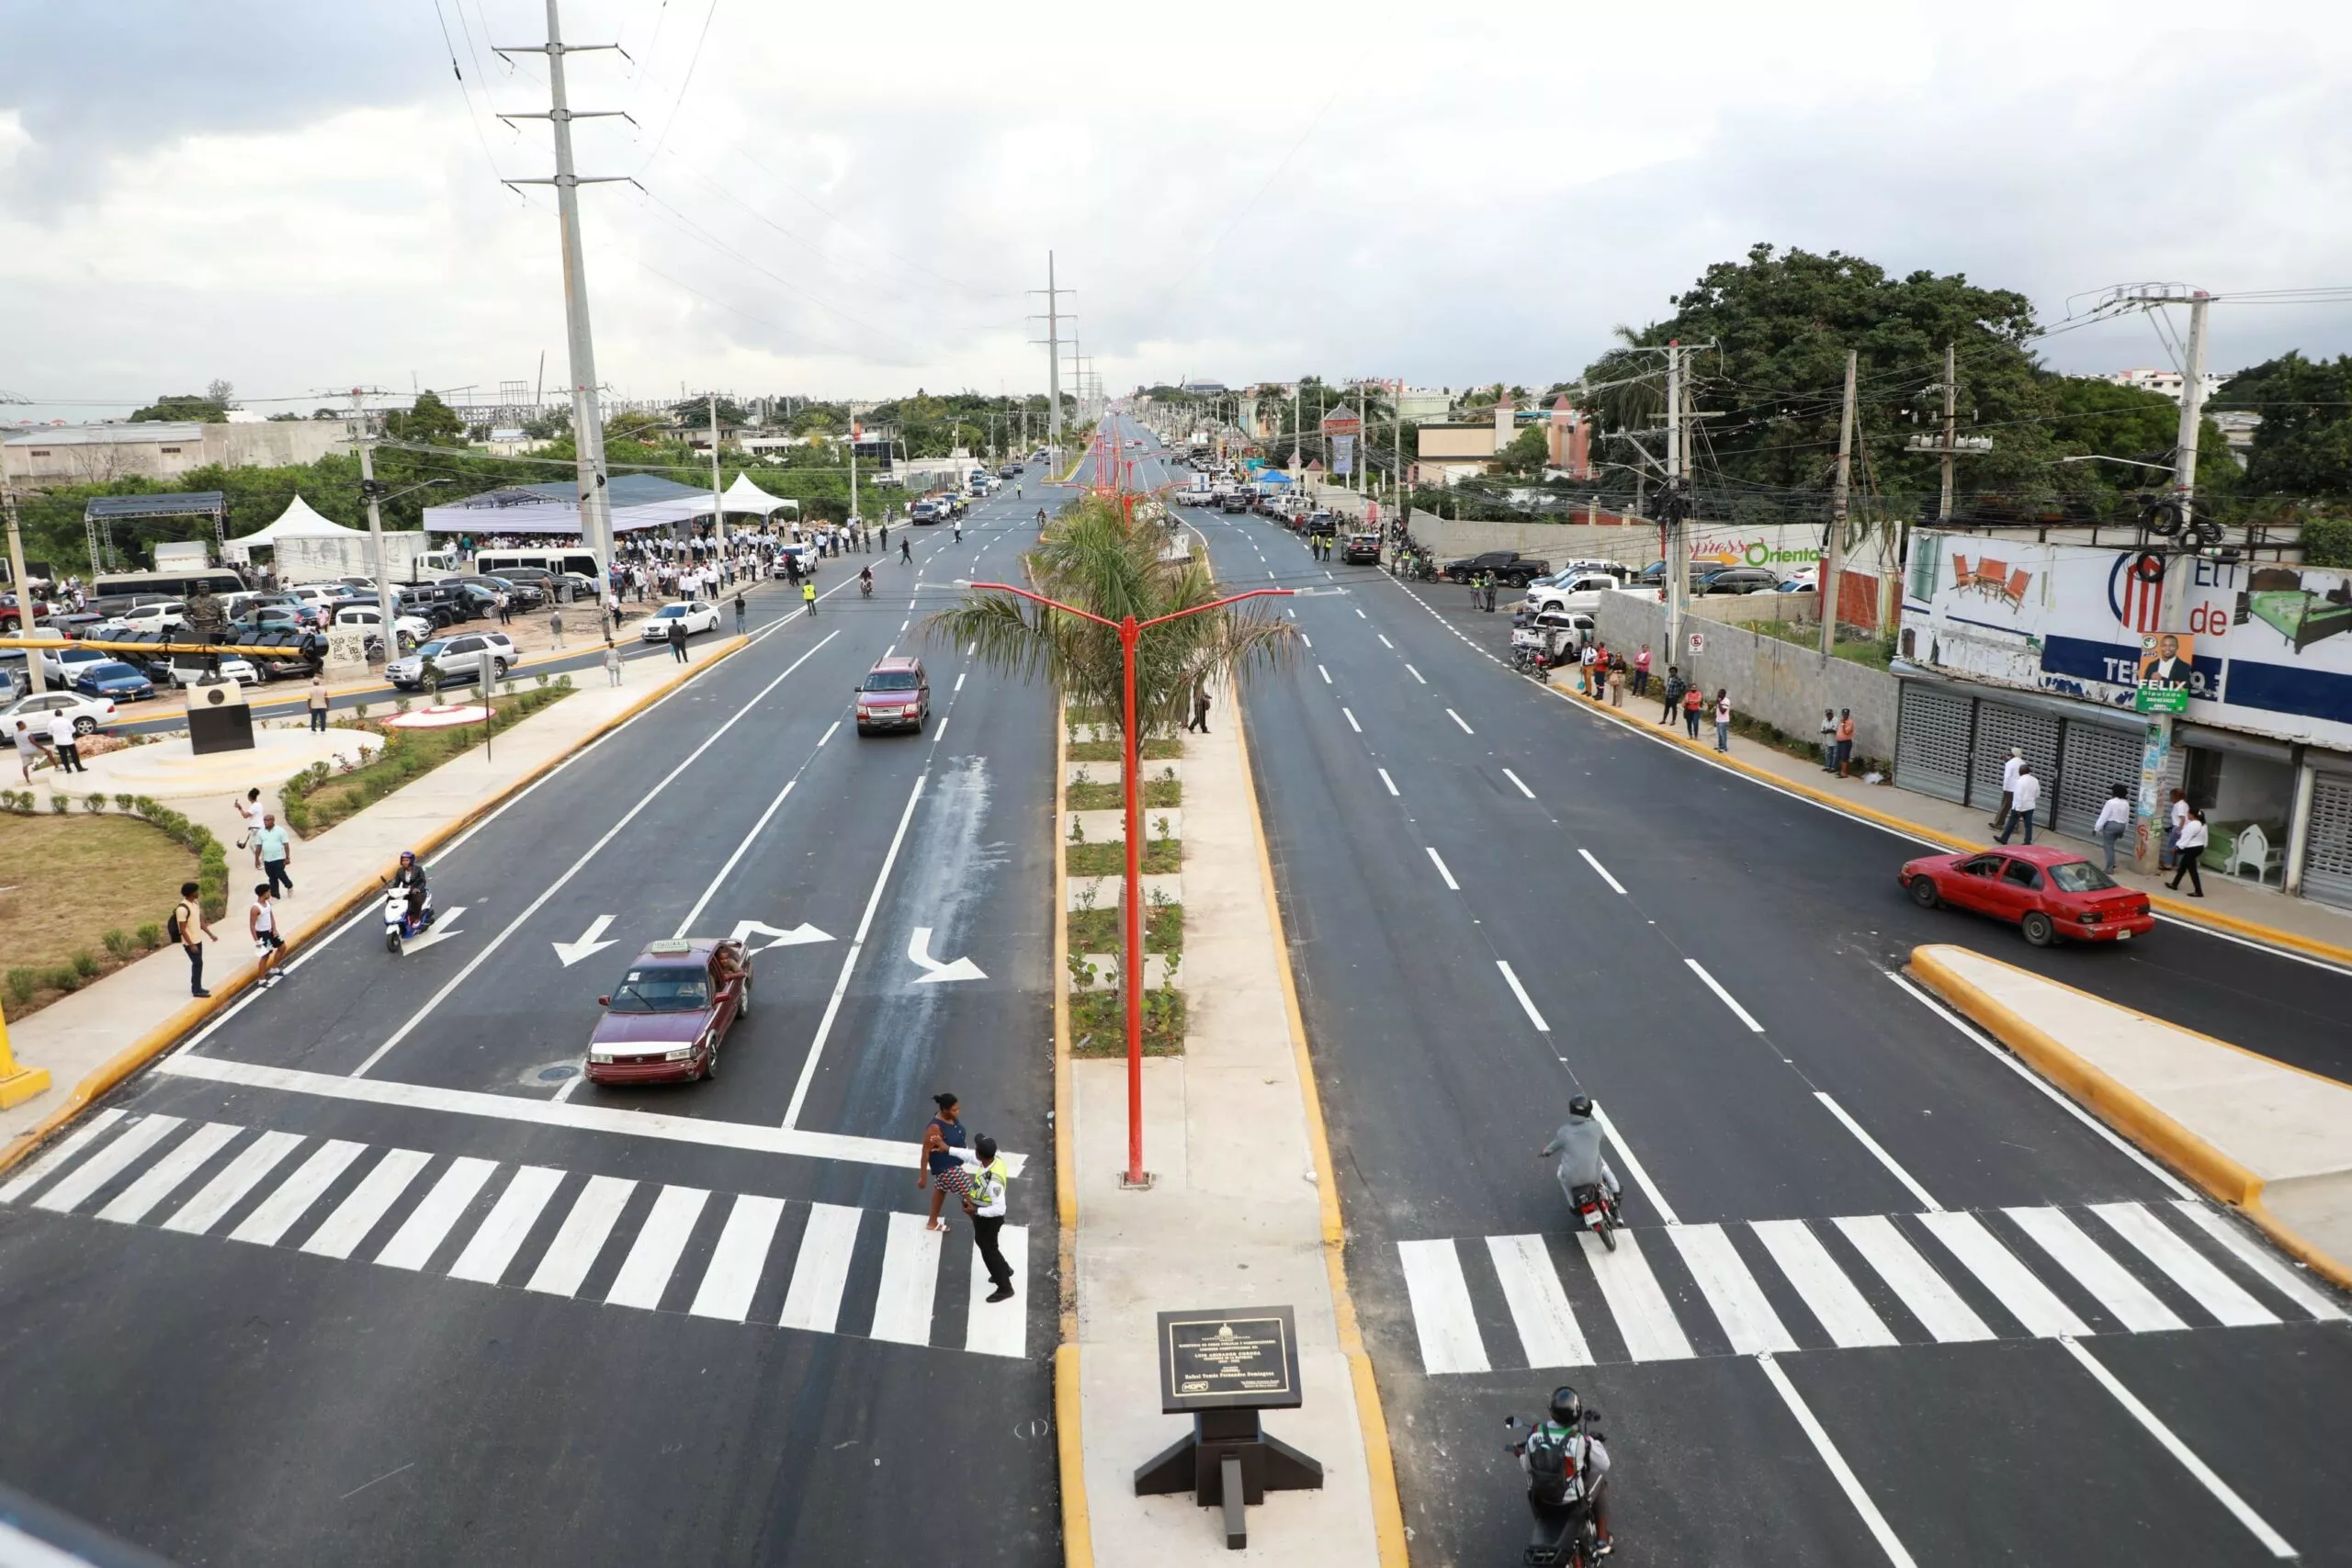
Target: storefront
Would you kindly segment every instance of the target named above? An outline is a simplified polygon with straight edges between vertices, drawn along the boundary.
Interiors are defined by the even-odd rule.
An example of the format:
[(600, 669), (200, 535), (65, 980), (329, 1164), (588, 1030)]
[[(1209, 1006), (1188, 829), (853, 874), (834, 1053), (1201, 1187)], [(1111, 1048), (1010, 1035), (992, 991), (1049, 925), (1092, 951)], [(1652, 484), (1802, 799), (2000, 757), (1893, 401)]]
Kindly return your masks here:
[(2000, 805), (2002, 772), (2013, 748), (2019, 749), (2043, 784), (2044, 818), (2052, 829), (2086, 838), (2104, 801), (2119, 784), (2136, 791), (2145, 726), (2132, 716), (2087, 704), (1908, 674), (1901, 682), (1894, 779), (1896, 785), (1993, 813)]

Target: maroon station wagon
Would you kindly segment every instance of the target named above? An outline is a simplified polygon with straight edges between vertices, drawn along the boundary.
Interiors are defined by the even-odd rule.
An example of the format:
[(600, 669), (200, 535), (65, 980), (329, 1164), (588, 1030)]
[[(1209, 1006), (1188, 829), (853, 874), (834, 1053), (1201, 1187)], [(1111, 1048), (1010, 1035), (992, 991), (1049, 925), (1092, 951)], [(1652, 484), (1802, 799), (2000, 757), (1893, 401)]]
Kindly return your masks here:
[(752, 978), (749, 955), (741, 942), (700, 937), (651, 942), (629, 965), (611, 995), (598, 998), (604, 1012), (592, 1035), (584, 1071), (588, 1081), (605, 1084), (682, 1081), (713, 1077), (725, 1034), (751, 1008)]
[(1992, 847), (1981, 852), (1925, 856), (1905, 863), (1897, 878), (1917, 903), (1927, 909), (1948, 904), (2017, 924), (2029, 943), (2046, 947), (2064, 938), (2089, 942), (2127, 941), (2154, 930), (2148, 896), (2117, 884), (2099, 867), (2069, 849), (2038, 846)]

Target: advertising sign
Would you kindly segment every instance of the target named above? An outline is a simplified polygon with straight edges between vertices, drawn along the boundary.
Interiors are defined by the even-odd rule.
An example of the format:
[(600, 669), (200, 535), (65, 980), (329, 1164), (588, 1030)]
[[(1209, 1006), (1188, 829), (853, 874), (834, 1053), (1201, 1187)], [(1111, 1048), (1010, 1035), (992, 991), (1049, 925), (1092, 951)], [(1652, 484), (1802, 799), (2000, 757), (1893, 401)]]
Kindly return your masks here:
[(2142, 636), (2134, 705), (2139, 712), (2185, 713), (2193, 667), (2193, 637), (2164, 632)]
[(1330, 439), (1332, 463), (1330, 471), (1337, 476), (1348, 476), (1353, 473), (1353, 455), (1356, 437), (1351, 434), (1334, 434)]

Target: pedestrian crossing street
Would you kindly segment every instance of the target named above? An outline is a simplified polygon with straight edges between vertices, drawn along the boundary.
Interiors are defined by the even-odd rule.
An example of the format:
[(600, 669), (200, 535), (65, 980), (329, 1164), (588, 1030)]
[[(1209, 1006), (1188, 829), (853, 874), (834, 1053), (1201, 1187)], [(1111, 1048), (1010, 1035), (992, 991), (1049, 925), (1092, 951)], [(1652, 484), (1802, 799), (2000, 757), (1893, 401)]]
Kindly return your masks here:
[(1613, 1253), (1589, 1233), (1401, 1241), (1396, 1244), (1424, 1371), (1442, 1374), (1899, 1345), (2344, 1321), (2344, 1308), (2226, 1218), (2203, 1203), (2181, 1201), (1930, 1213), (1619, 1230)]
[[(1026, 1355), (1027, 1227), (1006, 1224), (1000, 1242), (1023, 1292), (1008, 1303), (983, 1303), (990, 1286), (961, 1226), (952, 1258), (921, 1214), (710, 1190), (273, 1131), (107, 1109), (0, 1187), (0, 1204), (308, 1253), (621, 1307), (747, 1322), (826, 1334), (841, 1333), (1010, 1358)], [(959, 1329), (941, 1300), (967, 1292)], [(879, 1241), (878, 1275), (869, 1255)]]

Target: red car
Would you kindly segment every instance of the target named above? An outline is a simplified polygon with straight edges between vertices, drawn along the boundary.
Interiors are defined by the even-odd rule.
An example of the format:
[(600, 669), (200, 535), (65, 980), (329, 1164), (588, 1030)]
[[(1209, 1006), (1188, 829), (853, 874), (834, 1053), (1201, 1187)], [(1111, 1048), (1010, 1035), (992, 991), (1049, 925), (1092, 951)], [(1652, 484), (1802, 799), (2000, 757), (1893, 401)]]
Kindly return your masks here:
[(1904, 864), (1897, 877), (1917, 905), (1927, 909), (1948, 904), (2017, 924), (2030, 944), (2049, 947), (2063, 937), (2089, 942), (2125, 941), (2150, 931), (2154, 924), (2146, 895), (2116, 884), (2103, 870), (2077, 852), (2052, 846), (1992, 847), (1981, 852), (1919, 857)]
[(752, 976), (748, 953), (741, 942), (713, 938), (654, 941), (633, 961), (612, 994), (598, 999), (605, 1011), (591, 1037), (585, 1068), (587, 1080), (596, 1083), (677, 1082), (714, 1077), (722, 1042), (733, 1024), (751, 1011)]

